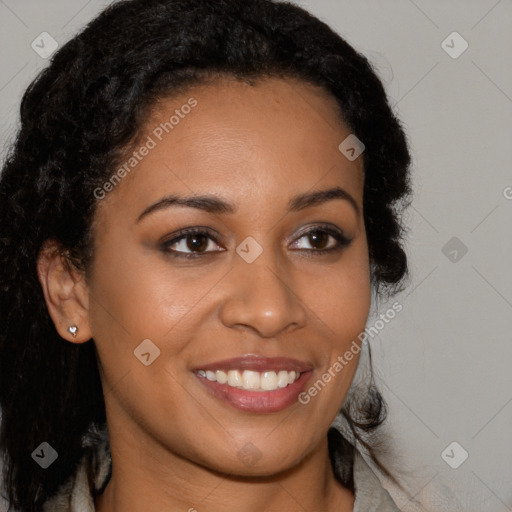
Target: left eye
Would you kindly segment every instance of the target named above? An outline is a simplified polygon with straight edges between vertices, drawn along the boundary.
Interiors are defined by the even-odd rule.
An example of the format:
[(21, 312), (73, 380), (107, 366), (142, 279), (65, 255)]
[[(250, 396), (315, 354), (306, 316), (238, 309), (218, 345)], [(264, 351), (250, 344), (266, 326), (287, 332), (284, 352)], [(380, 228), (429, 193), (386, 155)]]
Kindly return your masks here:
[(299, 249), (318, 252), (321, 253), (325, 251), (337, 250), (338, 249), (349, 244), (351, 240), (345, 237), (342, 233), (330, 228), (318, 228), (318, 227), (310, 230), (303, 234), (294, 244), (296, 244), (304, 239), (313, 247), (309, 248), (302, 245), (296, 247)]

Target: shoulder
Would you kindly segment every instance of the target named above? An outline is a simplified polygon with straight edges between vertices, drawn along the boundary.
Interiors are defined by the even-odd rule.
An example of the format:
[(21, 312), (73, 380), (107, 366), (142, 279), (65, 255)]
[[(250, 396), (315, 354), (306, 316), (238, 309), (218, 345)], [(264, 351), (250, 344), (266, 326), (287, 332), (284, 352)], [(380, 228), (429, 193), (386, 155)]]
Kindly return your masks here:
[(82, 458), (73, 476), (61, 486), (57, 494), (45, 503), (43, 512), (95, 512), (94, 496), (102, 492), (111, 476), (112, 464), (107, 428), (98, 429), (93, 425), (84, 437), (82, 443), (87, 452)]
[(388, 492), (382, 485), (378, 477), (364, 459), (360, 452), (356, 451), (354, 458), (353, 476), (354, 480), (355, 496), (354, 508), (353, 512), (400, 512), (400, 511)]
[(383, 487), (377, 475), (354, 445), (354, 439), (348, 435), (344, 418), (339, 414), (333, 423), (329, 432), (329, 448), (333, 469), (339, 481), (344, 485), (352, 490), (355, 498), (353, 512), (400, 512), (388, 491)]

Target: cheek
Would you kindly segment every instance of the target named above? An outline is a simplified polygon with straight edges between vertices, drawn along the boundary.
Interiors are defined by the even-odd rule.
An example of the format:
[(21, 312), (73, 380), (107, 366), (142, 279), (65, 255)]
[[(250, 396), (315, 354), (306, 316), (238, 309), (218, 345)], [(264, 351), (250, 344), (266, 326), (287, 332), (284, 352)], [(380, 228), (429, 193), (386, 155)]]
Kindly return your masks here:
[(365, 250), (360, 250), (353, 253), (342, 262), (340, 261), (322, 284), (320, 293), (310, 295), (311, 308), (321, 320), (327, 334), (322, 352), (324, 357), (321, 366), (298, 401), (307, 407), (311, 407), (313, 420), (317, 426), (316, 431), (321, 432), (325, 429), (325, 424), (332, 422), (344, 403), (358, 366), (361, 348), (361, 335), (365, 328), (371, 304), (371, 284), (369, 262)]
[(321, 283), (316, 287), (317, 291), (310, 294), (309, 303), (310, 307), (327, 326), (334, 337), (339, 350), (344, 344), (356, 338), (363, 331), (367, 321), (371, 302), (371, 282), (368, 257), (363, 249), (351, 252), (350, 257), (342, 258), (338, 264), (334, 266), (330, 272), (326, 273)]
[(121, 243), (115, 244), (104, 244), (97, 252), (93, 270), (93, 276), (90, 288), (90, 306), (89, 315), (91, 330), (104, 368), (109, 368), (114, 378), (138, 362), (134, 356), (134, 351), (145, 339), (160, 340), (161, 335), (177, 322), (186, 307), (186, 301), (178, 299), (175, 291), (156, 269), (149, 266), (134, 254), (133, 248), (131, 252), (123, 252)]
[(129, 337), (134, 341), (154, 336), (160, 336), (171, 328), (190, 308), (200, 291), (198, 286), (183, 283), (179, 276), (169, 274), (169, 266), (155, 264), (132, 250), (130, 257), (114, 257), (114, 251), (105, 246), (98, 255), (94, 270), (94, 281), (91, 287), (92, 307), (91, 313), (93, 326), (97, 336), (107, 331), (122, 332), (124, 337)]
[[(306, 392), (311, 400), (313, 408), (318, 410), (318, 417), (333, 419), (343, 404), (357, 369), (361, 347), (361, 335), (366, 327), (371, 303), (371, 277), (366, 243), (360, 243), (351, 252), (347, 251), (323, 280), (318, 288), (322, 293), (311, 294), (310, 299), (311, 308), (322, 321), (327, 336), (323, 350), (324, 356), (320, 370), (311, 382)], [(319, 379), (323, 382), (315, 386)]]
[[(161, 352), (160, 364), (166, 357), (179, 361), (197, 327), (207, 320), (204, 307), (208, 293), (219, 279), (218, 273), (207, 271), (195, 272), (174, 266), (164, 258), (148, 258), (144, 251), (134, 251), (132, 247), (122, 251), (122, 240), (115, 243), (104, 243), (97, 253), (92, 275), (90, 309), (89, 314), (91, 330), (106, 377), (111, 382), (115, 382), (129, 371), (145, 368), (133, 354), (145, 339), (149, 339)], [(164, 380), (169, 375), (163, 375)]]

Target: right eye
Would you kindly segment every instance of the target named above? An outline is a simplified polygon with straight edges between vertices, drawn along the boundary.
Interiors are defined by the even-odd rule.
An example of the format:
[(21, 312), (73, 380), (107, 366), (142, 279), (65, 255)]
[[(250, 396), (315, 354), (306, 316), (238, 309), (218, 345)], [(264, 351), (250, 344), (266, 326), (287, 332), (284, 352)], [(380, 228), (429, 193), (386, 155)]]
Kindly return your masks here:
[(214, 245), (219, 245), (214, 235), (208, 230), (201, 228), (187, 228), (179, 232), (171, 239), (162, 243), (162, 249), (174, 257), (179, 257), (192, 258), (207, 254), (214, 252), (222, 252), (226, 249), (216, 250), (207, 250)]

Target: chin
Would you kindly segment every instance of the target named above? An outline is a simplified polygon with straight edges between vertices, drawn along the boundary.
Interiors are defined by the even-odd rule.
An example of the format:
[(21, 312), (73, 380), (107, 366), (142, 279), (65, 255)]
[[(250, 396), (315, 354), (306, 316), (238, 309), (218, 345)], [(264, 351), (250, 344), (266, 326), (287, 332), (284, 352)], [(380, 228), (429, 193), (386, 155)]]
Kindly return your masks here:
[(288, 452), (288, 456), (284, 456), (282, 445), (280, 446), (279, 450), (275, 450), (273, 446), (266, 446), (265, 450), (260, 451), (254, 444), (249, 441), (239, 450), (235, 454), (235, 459), (231, 458), (223, 461), (209, 461), (206, 466), (216, 472), (228, 475), (231, 477), (245, 477), (262, 478), (273, 477), (278, 474), (288, 471), (299, 465), (306, 455), (301, 453), (293, 452)]

